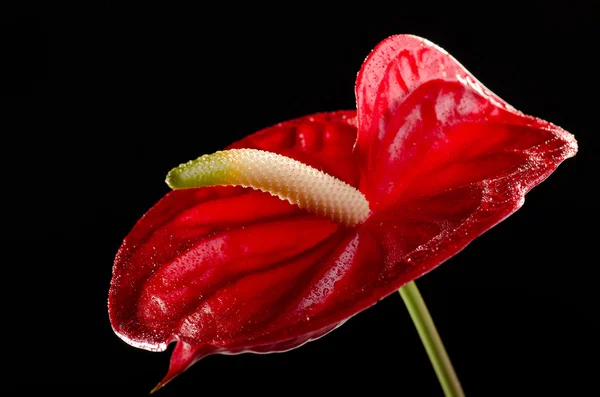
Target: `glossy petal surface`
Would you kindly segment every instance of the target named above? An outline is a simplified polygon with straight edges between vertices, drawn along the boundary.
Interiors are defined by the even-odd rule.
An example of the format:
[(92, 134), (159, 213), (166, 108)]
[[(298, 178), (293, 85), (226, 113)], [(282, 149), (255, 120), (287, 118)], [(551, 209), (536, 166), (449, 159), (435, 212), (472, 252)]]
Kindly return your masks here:
[(545, 121), (522, 114), (490, 92), (449, 55), (431, 43), (414, 36), (402, 35), (388, 38), (378, 45), (363, 64), (356, 83), (357, 110), (313, 115), (272, 126), (235, 143), (229, 148), (257, 148), (286, 155), (322, 170), (360, 189), (371, 203), (372, 215), (362, 224), (349, 229), (301, 210), (266, 193), (238, 188), (205, 188), (170, 192), (140, 220), (126, 238), (116, 258), (109, 299), (110, 318), (115, 331), (130, 344), (150, 350), (164, 350), (169, 342), (177, 341), (166, 382), (207, 354), (222, 353), (285, 351), (325, 334), (353, 315), (370, 306), (408, 282), (428, 272), (466, 246), (472, 240), (517, 210), (523, 203), (525, 193), (548, 176), (565, 159), (576, 153), (576, 142), (570, 134)]
[[(269, 194), (250, 189), (216, 187), (173, 191), (168, 194), (140, 219), (123, 243), (116, 257), (109, 299), (110, 317), (115, 331), (130, 344), (150, 350), (163, 351), (171, 341), (178, 341), (167, 380), (179, 373), (204, 355), (219, 352), (286, 350), (332, 330), (338, 323), (326, 324), (301, 334), (285, 335), (289, 322), (278, 324), (278, 336), (267, 343), (251, 341), (272, 333), (268, 327), (276, 322), (287, 305), (294, 304), (324, 262), (333, 260), (339, 245), (346, 238), (348, 231), (329, 220), (312, 215)], [(314, 115), (280, 124), (252, 135), (231, 146), (263, 149), (286, 155), (318, 168), (354, 186), (358, 186), (358, 172), (352, 151), (356, 133), (354, 111)]]

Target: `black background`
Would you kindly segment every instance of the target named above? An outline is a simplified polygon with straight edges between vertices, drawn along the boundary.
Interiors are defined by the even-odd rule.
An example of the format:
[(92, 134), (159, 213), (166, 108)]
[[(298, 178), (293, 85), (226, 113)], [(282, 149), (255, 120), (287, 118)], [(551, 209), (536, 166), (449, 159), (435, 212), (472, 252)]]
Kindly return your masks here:
[[(126, 10), (104, 4), (96, 9), (12, 14), (0, 16), (0, 61), (4, 70), (0, 76), (3, 183), (3, 362), (10, 367), (1, 386), (7, 391), (77, 392), (81, 395), (146, 395), (167, 371), (169, 353), (151, 353), (128, 346), (112, 332), (108, 319), (106, 301), (115, 251), (136, 220), (168, 190), (163, 177), (174, 165), (216, 150), (258, 129), (309, 113), (354, 108), (354, 80), (364, 58), (379, 41), (395, 33), (421, 35), (446, 49), (491, 90), (520, 110), (556, 123), (577, 136), (581, 151), (530, 193), (524, 207), (418, 282), (468, 396), (557, 394), (579, 396), (597, 393), (600, 322), (598, 318), (596, 202), (597, 166), (595, 160), (598, 106), (597, 24), (592, 10), (538, 7), (511, 9), (503, 17), (492, 3), (478, 14), (432, 15), (433, 6), (418, 13), (399, 5), (394, 8), (369, 4), (327, 12), (319, 8), (289, 9), (240, 9), (231, 4), (224, 10), (210, 9), (143, 8)], [(159, 396), (261, 393), (271, 395), (349, 395), (442, 396), (440, 388), (400, 297), (394, 294), (323, 338), (285, 354), (206, 357), (155, 395)]]

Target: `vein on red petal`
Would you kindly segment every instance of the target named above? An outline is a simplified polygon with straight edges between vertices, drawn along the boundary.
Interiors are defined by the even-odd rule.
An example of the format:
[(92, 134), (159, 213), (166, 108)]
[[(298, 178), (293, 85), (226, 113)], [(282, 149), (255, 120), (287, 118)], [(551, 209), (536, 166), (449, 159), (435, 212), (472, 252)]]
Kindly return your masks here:
[[(499, 106), (514, 110), (513, 108), (487, 89), (479, 82), (456, 60), (443, 49), (427, 40), (416, 36), (404, 34), (391, 36), (381, 42), (376, 46), (365, 60), (358, 74), (355, 89), (357, 101), (357, 113), (359, 131), (358, 146), (369, 146), (368, 141), (386, 130), (381, 128), (379, 116), (384, 108), (399, 106), (411, 92), (421, 85), (429, 81), (440, 80), (451, 82), (461, 81), (471, 85)], [(386, 97), (390, 99), (387, 103), (380, 101), (381, 97)]]
[[(297, 247), (300, 252), (278, 262), (276, 266), (267, 266), (261, 270), (254, 270), (223, 284), (211, 294), (207, 290), (207, 297), (202, 297), (192, 310), (180, 316), (171, 331), (177, 343), (171, 359), (169, 371), (163, 382), (168, 381), (197, 361), (209, 354), (218, 353), (236, 354), (249, 351), (256, 352), (287, 350), (324, 334), (335, 327), (329, 324), (324, 329), (310, 330), (306, 333), (283, 336), (277, 333), (278, 339), (269, 344), (260, 341), (261, 337), (273, 335), (274, 321), (285, 311), (285, 307), (300, 296), (310, 282), (312, 274), (319, 271), (322, 262), (339, 243), (344, 234), (338, 232), (327, 237), (311, 248)], [(300, 235), (295, 237), (293, 243), (305, 243)], [(244, 264), (234, 261), (245, 272), (249, 270)], [(289, 321), (284, 327), (289, 328)], [(321, 228), (320, 233), (326, 232)]]
[[(429, 194), (498, 176), (516, 166), (537, 166), (554, 168), (565, 158), (572, 155), (572, 137), (557, 127), (552, 130), (544, 129), (532, 122), (532, 118), (496, 107), (485, 97), (459, 83), (431, 81), (419, 87), (406, 98), (401, 106), (381, 114), (387, 128), (380, 139), (372, 141), (366, 151), (368, 157), (361, 181), (361, 188), (375, 207), (410, 197)], [(547, 148), (541, 148), (553, 144), (563, 151), (563, 157), (557, 161), (543, 162), (535, 154), (548, 154)]]
[(301, 216), (286, 220), (276, 220), (247, 226), (212, 235), (196, 244), (190, 249), (157, 269), (145, 282), (139, 304), (142, 309), (141, 317), (147, 322), (157, 322), (162, 325), (173, 319), (178, 319), (202, 303), (216, 291), (222, 291), (225, 286), (240, 278), (264, 271), (302, 253), (326, 239), (337, 230), (337, 226), (328, 220), (318, 219), (308, 216)]

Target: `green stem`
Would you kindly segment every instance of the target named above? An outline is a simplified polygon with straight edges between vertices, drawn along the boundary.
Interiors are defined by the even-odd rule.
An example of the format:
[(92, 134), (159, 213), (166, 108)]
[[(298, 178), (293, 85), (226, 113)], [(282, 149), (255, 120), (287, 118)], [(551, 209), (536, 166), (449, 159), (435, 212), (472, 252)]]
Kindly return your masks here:
[(399, 292), (406, 306), (413, 321), (428, 355), (446, 397), (464, 397), (464, 393), (459, 381), (430, 314), (416, 285), (413, 281), (400, 288)]

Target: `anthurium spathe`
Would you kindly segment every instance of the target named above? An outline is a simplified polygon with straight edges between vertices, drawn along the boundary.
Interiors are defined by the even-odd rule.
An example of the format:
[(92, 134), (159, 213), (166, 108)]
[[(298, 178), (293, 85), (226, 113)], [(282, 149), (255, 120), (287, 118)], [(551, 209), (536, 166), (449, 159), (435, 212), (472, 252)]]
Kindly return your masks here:
[(328, 333), (354, 315), (444, 262), (478, 236), (520, 208), (528, 191), (549, 176), (563, 160), (576, 154), (577, 146), (573, 136), (551, 123), (520, 113), (482, 85), (449, 54), (423, 38), (399, 34), (382, 41), (364, 61), (355, 85), (357, 110), (314, 114), (268, 127), (232, 144), (226, 151), (182, 165), (170, 172), (168, 182), (175, 188), (145, 214), (126, 237), (116, 256), (109, 296), (110, 321), (115, 332), (130, 345), (159, 352), (175, 341), (170, 367), (162, 385), (205, 356), (218, 353), (286, 351)]

